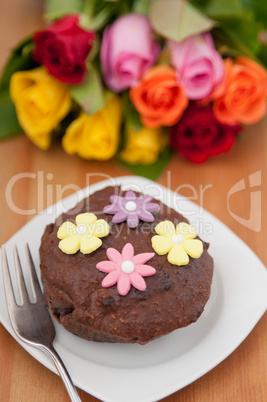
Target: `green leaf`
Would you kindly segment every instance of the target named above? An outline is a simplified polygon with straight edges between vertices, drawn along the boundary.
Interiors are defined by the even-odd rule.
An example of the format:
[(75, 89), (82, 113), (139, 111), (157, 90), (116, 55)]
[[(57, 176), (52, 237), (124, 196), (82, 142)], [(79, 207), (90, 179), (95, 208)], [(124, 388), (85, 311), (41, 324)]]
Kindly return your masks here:
[(114, 4), (108, 4), (105, 8), (96, 15), (93, 17), (92, 22), (90, 28), (96, 31), (100, 30), (101, 29), (106, 25), (114, 11), (115, 11), (117, 6)]
[(142, 127), (143, 126), (141, 120), (140, 115), (135, 108), (134, 104), (133, 104), (129, 98), (129, 91), (124, 91), (121, 97), (122, 100), (123, 114), (127, 125), (131, 126), (135, 132), (138, 132)]
[(238, 18), (230, 18), (232, 19), (222, 18), (220, 20), (222, 28), (226, 30), (231, 37), (235, 37), (255, 55), (256, 55), (259, 49), (259, 45), (258, 36), (261, 28), (259, 24), (254, 19), (252, 14), (246, 14), (242, 19)]
[(165, 150), (160, 154), (159, 158), (156, 163), (149, 165), (144, 165), (140, 164), (132, 165), (125, 162), (120, 159), (118, 159), (119, 163), (125, 167), (136, 175), (142, 176), (147, 178), (151, 180), (156, 180), (161, 174), (163, 170), (170, 160), (172, 154), (169, 148), (165, 148)]
[(82, 107), (85, 112), (89, 114), (93, 114), (99, 110), (103, 108), (105, 103), (104, 100), (103, 90), (100, 77), (98, 71), (91, 65), (90, 68), (86, 75), (85, 79), (80, 85), (70, 86), (69, 88), (72, 98)]
[(61, 18), (61, 17), (66, 15), (67, 14), (77, 14), (82, 12), (84, 0), (48, 0), (46, 1), (45, 18), (51, 20)]
[[(253, 15), (250, 11), (246, 10), (241, 18), (220, 17), (218, 20), (220, 24), (218, 26), (221, 31), (223, 36), (221, 41), (225, 46), (229, 46), (231, 50), (237, 51), (238, 54), (244, 55), (251, 58), (255, 58), (259, 50), (260, 46), (258, 39), (259, 34), (261, 26), (258, 22), (256, 22)], [(216, 39), (216, 34), (214, 35), (215, 39)], [(216, 32), (216, 29), (213, 31)]]
[(147, 15), (151, 0), (134, 0), (133, 6), (132, 9), (133, 12), (139, 13)]
[(226, 27), (219, 27), (213, 30), (212, 35), (214, 40), (215, 46), (223, 57), (230, 57), (234, 58), (240, 56), (245, 56), (252, 59), (257, 60), (257, 58), (254, 54), (240, 38), (236, 34), (236, 33)]
[(0, 88), (4, 88), (9, 86), (10, 79), (13, 73), (17, 71), (21, 71), (31, 69), (37, 66), (37, 63), (32, 60), (32, 56), (33, 42), (32, 37), (29, 37), (21, 42), (12, 52), (10, 57), (3, 71), (0, 86)]
[(262, 45), (259, 52), (258, 57), (260, 61), (264, 64), (265, 68), (267, 68), (267, 44), (262, 44)]
[(5, 89), (0, 90), (0, 123), (1, 121), (0, 128), (0, 137), (1, 139), (12, 136), (23, 131), (20, 126), (17, 119), (15, 107), (10, 98), (8, 88), (3, 88)]
[(216, 22), (207, 17), (191, 4), (185, 0), (168, 0), (168, 4), (166, 7), (166, 0), (152, 0), (149, 9), (149, 19), (154, 30), (159, 34), (169, 39), (172, 39), (176, 41), (180, 41), (192, 35), (210, 31), (216, 24)]
[(125, 0), (85, 0), (83, 9), (81, 15), (80, 22), (81, 26), (85, 28), (94, 30), (99, 32), (102, 29), (110, 22), (117, 18), (122, 14), (130, 12), (130, 8), (131, 2), (125, 2)]
[(208, 16), (215, 19), (215, 20), (222, 17), (237, 17), (242, 18), (242, 16), (246, 11), (250, 10), (254, 15), (256, 20), (262, 23), (265, 28), (267, 27), (267, 9), (265, 0), (202, 0), (192, 0), (191, 2), (199, 9)]
[(256, 20), (262, 23), (264, 28), (266, 29), (267, 27), (267, 11), (266, 0), (242, 0), (245, 6), (248, 8), (253, 10), (255, 15)]
[[(203, 0), (193, 0), (193, 3), (210, 17), (215, 19), (218, 23), (218, 26), (222, 33), (220, 47), (226, 55), (235, 56), (242, 54), (255, 59), (260, 49), (259, 40), (259, 33), (262, 28), (262, 23), (265, 20), (266, 21), (267, 10), (262, 0)], [(262, 19), (259, 18), (257, 9), (261, 11)], [(217, 32), (214, 38), (216, 39)]]
[(201, 0), (196, 0), (192, 1), (192, 3), (208, 16), (212, 18), (216, 19), (221, 16), (239, 16), (243, 14), (244, 8), (241, 0), (209, 0), (205, 1)]

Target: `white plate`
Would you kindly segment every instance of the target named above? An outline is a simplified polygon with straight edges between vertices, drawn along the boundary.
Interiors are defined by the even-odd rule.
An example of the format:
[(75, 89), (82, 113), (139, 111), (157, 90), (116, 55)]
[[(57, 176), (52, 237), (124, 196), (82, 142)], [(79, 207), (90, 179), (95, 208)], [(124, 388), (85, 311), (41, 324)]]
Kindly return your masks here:
[[(69, 370), (75, 384), (82, 389), (102, 400), (112, 402), (139, 402), (156, 401), (184, 387), (212, 369), (230, 354), (244, 340), (266, 310), (267, 304), (267, 275), (265, 267), (252, 251), (232, 232), (212, 215), (188, 200), (157, 184), (146, 179), (134, 176), (128, 176), (97, 183), (63, 200), (37, 216), (12, 237), (6, 244), (10, 261), (12, 257), (12, 244), (16, 243), (24, 259), (24, 245), (26, 241), (30, 244), (36, 266), (39, 265), (38, 249), (40, 244), (40, 239), (46, 224), (54, 221), (56, 216), (76, 205), (77, 201), (92, 193), (109, 185), (122, 184), (125, 189), (129, 188), (151, 194), (188, 217), (192, 225), (196, 226), (201, 237), (211, 243), (210, 252), (214, 259), (215, 265), (211, 296), (200, 319), (195, 323), (143, 346), (135, 344), (131, 345), (88, 342), (69, 333), (54, 320), (57, 334), (54, 344)], [(0, 278), (0, 318), (3, 325), (16, 338), (10, 325), (5, 303), (2, 277), (1, 273)], [(36, 359), (55, 373), (53, 365), (42, 353), (19, 342)]]

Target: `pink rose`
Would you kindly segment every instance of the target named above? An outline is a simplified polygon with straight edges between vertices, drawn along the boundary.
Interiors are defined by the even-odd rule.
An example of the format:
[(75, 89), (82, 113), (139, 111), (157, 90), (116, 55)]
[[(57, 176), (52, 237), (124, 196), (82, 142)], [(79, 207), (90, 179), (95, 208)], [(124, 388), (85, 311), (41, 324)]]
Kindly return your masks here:
[(188, 38), (180, 42), (169, 40), (168, 43), (171, 55), (171, 61), (177, 72), (177, 78), (183, 88), (184, 88), (189, 99), (201, 99), (209, 95), (214, 88), (222, 81), (224, 74), (224, 68), (223, 61), (219, 53), (215, 50), (212, 38), (210, 34), (207, 33), (202, 35), (196, 35)]
[(143, 75), (145, 71), (151, 67), (155, 62), (159, 54), (160, 50), (159, 44), (152, 38), (152, 29), (147, 18), (143, 15), (139, 14), (131, 13), (118, 18), (113, 24), (105, 29), (102, 41), (100, 54), (103, 74), (106, 85), (114, 91), (119, 92), (125, 89), (136, 85)]

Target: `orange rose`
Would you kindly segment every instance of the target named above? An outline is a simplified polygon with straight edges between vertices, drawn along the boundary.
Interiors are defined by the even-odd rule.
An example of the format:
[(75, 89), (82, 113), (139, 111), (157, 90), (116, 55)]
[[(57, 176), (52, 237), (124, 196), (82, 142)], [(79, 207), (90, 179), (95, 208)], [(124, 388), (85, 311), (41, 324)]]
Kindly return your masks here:
[[(253, 124), (263, 118), (266, 112), (267, 80), (267, 74), (264, 68), (257, 63), (245, 57), (239, 57), (234, 64), (231, 59), (225, 59), (225, 78), (221, 87), (217, 89), (217, 98), (215, 99), (213, 109), (215, 117), (223, 124), (233, 125), (238, 122), (246, 124)], [(216, 98), (215, 92), (213, 95), (213, 99)]]
[(162, 125), (169, 126), (174, 125), (179, 119), (188, 104), (188, 100), (183, 89), (176, 80), (176, 71), (170, 67), (161, 65), (159, 66), (153, 67), (146, 72), (137, 86), (130, 89), (130, 97), (140, 115), (143, 124), (148, 127), (156, 128)]

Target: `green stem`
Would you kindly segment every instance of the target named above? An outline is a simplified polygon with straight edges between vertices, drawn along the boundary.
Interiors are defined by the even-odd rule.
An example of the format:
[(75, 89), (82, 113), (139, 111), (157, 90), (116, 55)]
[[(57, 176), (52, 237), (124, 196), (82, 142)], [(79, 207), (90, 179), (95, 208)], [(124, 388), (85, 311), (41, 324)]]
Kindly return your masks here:
[(87, 27), (90, 27), (93, 19), (94, 10), (95, 8), (95, 4), (96, 0), (85, 0), (82, 12), (83, 16), (83, 25)]

